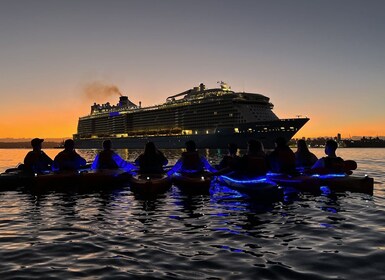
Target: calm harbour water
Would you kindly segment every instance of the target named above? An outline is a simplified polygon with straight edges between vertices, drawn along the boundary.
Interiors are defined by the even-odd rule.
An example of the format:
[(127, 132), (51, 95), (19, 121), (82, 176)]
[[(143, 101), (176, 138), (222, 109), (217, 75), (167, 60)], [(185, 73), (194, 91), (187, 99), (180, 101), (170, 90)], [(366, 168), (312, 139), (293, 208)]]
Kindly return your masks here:
[[(357, 175), (367, 174), (375, 179), (374, 196), (357, 193), (344, 193), (318, 196), (312, 195), (302, 195), (290, 200), (264, 204), (251, 201), (246, 197), (223, 186), (214, 183), (209, 195), (185, 196), (175, 187), (165, 194), (151, 200), (145, 200), (135, 197), (127, 186), (113, 191), (84, 193), (60, 193), (50, 192), (37, 196), (23, 191), (12, 191), (0, 192), (0, 279), (28, 278), (61, 279), (87, 278), (94, 279), (144, 278), (189, 279), (385, 279), (382, 261), (385, 257), (385, 149), (338, 149), (339, 155), (346, 159), (355, 159), (358, 163)], [(28, 150), (14, 149), (0, 151), (0, 172), (21, 163)], [(215, 164), (222, 157), (219, 150), (203, 151)], [(117, 150), (123, 158), (134, 160), (140, 151)], [(165, 150), (171, 165), (180, 155), (180, 150)], [(97, 150), (78, 150), (86, 159), (92, 160)], [(60, 150), (45, 150), (52, 158)], [(323, 154), (323, 149), (313, 149), (317, 157)]]

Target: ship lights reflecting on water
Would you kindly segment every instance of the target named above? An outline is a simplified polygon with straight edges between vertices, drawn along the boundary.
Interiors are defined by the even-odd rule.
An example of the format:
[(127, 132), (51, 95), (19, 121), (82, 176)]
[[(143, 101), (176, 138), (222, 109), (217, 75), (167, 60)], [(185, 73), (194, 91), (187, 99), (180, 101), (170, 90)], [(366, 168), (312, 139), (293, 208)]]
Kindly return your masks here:
[[(227, 278), (254, 279), (256, 275), (264, 279), (355, 279), (362, 278), (381, 279), (383, 272), (383, 264), (377, 260), (385, 258), (385, 251), (381, 245), (385, 237), (385, 194), (383, 190), (385, 150), (363, 151), (365, 158), (356, 151), (340, 149), (341, 157), (358, 160), (358, 168), (354, 173), (374, 177), (376, 182), (374, 195), (347, 192), (339, 194), (325, 192), (321, 195), (300, 194), (289, 199), (276, 202), (257, 202), (217, 182), (213, 183), (209, 194), (187, 195), (174, 186), (169, 192), (152, 199), (144, 199), (133, 194), (128, 187), (113, 190), (81, 193), (59, 193), (51, 192), (38, 195), (27, 192), (15, 191), (1, 192), (0, 223), (0, 275), (1, 279), (32, 278), (38, 275), (59, 279), (90, 278), (139, 278), (188, 279)], [(11, 163), (0, 156), (0, 162), (3, 168), (21, 161), (27, 150), (16, 150), (13, 155)], [(117, 150), (124, 159), (134, 160), (142, 150)], [(180, 150), (164, 150), (171, 164), (180, 156)], [(205, 153), (210, 161), (217, 163), (222, 152), (210, 150)], [(79, 150), (88, 161), (94, 158), (97, 150)], [(56, 155), (59, 150), (46, 150), (50, 156)], [(312, 152), (322, 155), (323, 148)]]

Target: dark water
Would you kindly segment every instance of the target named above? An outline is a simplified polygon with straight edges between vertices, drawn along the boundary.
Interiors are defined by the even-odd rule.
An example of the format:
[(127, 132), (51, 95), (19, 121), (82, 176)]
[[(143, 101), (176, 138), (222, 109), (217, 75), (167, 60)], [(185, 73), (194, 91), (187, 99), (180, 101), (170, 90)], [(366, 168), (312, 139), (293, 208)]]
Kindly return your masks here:
[[(359, 168), (357, 174), (368, 174), (376, 180), (374, 195), (346, 193), (319, 196), (304, 195), (273, 203), (254, 202), (238, 193), (218, 184), (213, 184), (209, 195), (184, 196), (175, 186), (165, 194), (150, 201), (133, 196), (128, 186), (113, 191), (82, 193), (48, 193), (37, 196), (26, 192), (9, 191), (0, 193), (0, 279), (30, 278), (73, 279), (79, 278), (100, 279), (139, 278), (192, 279), (385, 279), (383, 263), (385, 256), (385, 210), (384, 191), (385, 149), (340, 149), (340, 156), (358, 160)], [(27, 150), (3, 150), (0, 160), (0, 171), (15, 165), (22, 160)], [(119, 154), (128, 159), (134, 159), (139, 151), (130, 152), (122, 150)], [(205, 151), (210, 159), (216, 162), (220, 156), (220, 151)], [(171, 163), (175, 162), (180, 151), (166, 151)], [(91, 159), (96, 151), (81, 151), (86, 158)], [(55, 155), (58, 150), (48, 150), (49, 155)], [(322, 154), (322, 150), (315, 150), (318, 156)]]

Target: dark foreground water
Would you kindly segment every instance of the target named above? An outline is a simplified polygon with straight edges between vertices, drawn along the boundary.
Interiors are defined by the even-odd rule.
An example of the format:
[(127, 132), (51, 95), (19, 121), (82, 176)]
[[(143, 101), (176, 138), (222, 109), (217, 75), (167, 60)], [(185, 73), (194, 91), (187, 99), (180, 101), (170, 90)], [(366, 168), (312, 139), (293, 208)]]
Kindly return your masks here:
[[(114, 191), (87, 193), (58, 193), (52, 192), (36, 196), (26, 192), (9, 191), (0, 193), (0, 279), (28, 278), (61, 279), (87, 278), (92, 279), (150, 279), (154, 278), (175, 279), (385, 279), (383, 260), (385, 259), (385, 202), (384, 197), (385, 149), (340, 149), (340, 155), (347, 159), (357, 159), (359, 167), (357, 174), (367, 174), (376, 179), (374, 196), (356, 193), (345, 193), (319, 196), (305, 195), (274, 203), (253, 202), (240, 194), (218, 184), (212, 186), (211, 193), (207, 195), (185, 196), (175, 186), (166, 194), (151, 200), (146, 200), (133, 196), (128, 186)], [(0, 150), (0, 172), (21, 162), (27, 150)], [(121, 150), (120, 155), (131, 160), (135, 158), (139, 151)], [(175, 162), (180, 151), (165, 151), (171, 162)], [(205, 151), (211, 160), (217, 161), (221, 151)], [(96, 150), (79, 151), (89, 159), (93, 158)], [(49, 155), (54, 156), (59, 150), (48, 150)], [(321, 155), (323, 150), (313, 150), (317, 155)]]

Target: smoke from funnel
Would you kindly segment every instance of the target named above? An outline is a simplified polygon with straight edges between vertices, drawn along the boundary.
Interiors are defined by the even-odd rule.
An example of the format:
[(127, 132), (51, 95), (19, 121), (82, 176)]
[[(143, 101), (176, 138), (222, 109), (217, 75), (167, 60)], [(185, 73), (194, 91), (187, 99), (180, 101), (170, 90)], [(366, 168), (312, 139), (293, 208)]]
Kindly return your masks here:
[(118, 95), (122, 96), (118, 87), (114, 85), (110, 85), (104, 84), (100, 82), (94, 82), (89, 84), (84, 87), (84, 92), (87, 99), (91, 99), (94, 101), (102, 101), (109, 97)]

